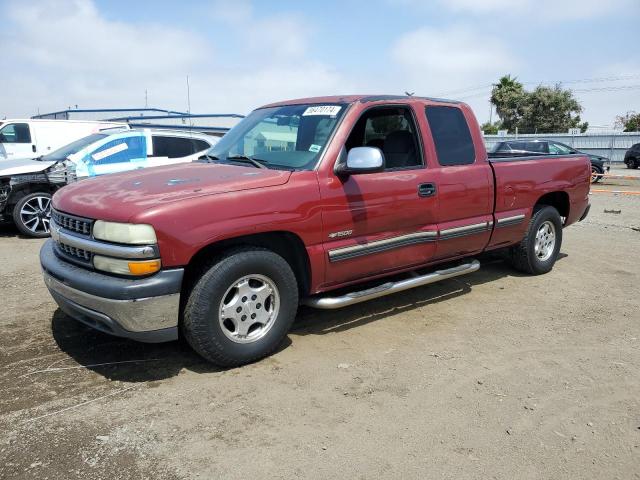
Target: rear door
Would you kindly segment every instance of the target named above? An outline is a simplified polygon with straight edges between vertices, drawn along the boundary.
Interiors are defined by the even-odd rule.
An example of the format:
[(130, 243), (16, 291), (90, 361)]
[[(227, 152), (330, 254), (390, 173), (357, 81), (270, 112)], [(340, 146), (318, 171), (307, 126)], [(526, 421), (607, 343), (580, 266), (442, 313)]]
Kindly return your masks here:
[(0, 128), (0, 159), (11, 159), (32, 158), (36, 156), (35, 132), (32, 131), (29, 124), (25, 123), (7, 123)]
[(488, 243), (493, 225), (493, 176), (479, 132), (471, 132), (469, 125), (475, 125), (475, 120), (471, 112), (455, 106), (433, 104), (426, 106), (422, 114), (426, 116), (428, 132), (433, 141), (437, 166), (433, 174), (433, 181), (436, 185), (439, 204), (437, 219), (439, 234), (436, 252), (433, 259), (443, 259), (476, 253), (482, 250)]
[(382, 172), (352, 175), (344, 178), (331, 173), (329, 177), (319, 181), (323, 207), (323, 230), (326, 259), (326, 286), (335, 285), (428, 263), (436, 251), (437, 225), (437, 197), (427, 187), (432, 174), (426, 167), (420, 134), (416, 121), (418, 112), (408, 105), (385, 105), (364, 108), (344, 144), (343, 155), (355, 147), (368, 146), (378, 148), (384, 153), (386, 168)]

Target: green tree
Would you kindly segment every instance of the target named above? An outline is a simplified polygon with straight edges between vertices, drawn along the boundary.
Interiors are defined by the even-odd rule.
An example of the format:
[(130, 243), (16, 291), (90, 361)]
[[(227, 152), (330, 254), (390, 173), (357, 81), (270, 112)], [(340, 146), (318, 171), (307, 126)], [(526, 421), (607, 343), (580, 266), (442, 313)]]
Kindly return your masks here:
[(484, 134), (490, 135), (494, 135), (498, 133), (498, 131), (501, 127), (501, 126), (500, 122), (496, 122), (492, 123), (488, 122), (485, 122), (485, 123), (481, 125), (481, 129)]
[(501, 128), (511, 131), (518, 125), (524, 113), (524, 108), (526, 104), (527, 93), (525, 91), (522, 83), (518, 82), (516, 77), (513, 77), (509, 74), (500, 78), (497, 84), (493, 85), (490, 101), (496, 108), (496, 112), (501, 120)]
[(583, 132), (588, 128), (588, 122), (581, 123), (580, 114), (583, 109), (571, 90), (562, 88), (560, 84), (551, 87), (539, 86), (531, 92), (527, 92), (517, 78), (510, 75), (504, 75), (493, 87), (490, 100), (495, 107), (500, 120), (500, 128), (513, 132), (516, 128), (523, 133), (550, 133), (565, 132), (570, 128), (580, 128)]
[(616, 117), (615, 126), (618, 128), (622, 128), (626, 132), (635, 132), (640, 131), (640, 113), (636, 113), (635, 111), (629, 111), (625, 114)]

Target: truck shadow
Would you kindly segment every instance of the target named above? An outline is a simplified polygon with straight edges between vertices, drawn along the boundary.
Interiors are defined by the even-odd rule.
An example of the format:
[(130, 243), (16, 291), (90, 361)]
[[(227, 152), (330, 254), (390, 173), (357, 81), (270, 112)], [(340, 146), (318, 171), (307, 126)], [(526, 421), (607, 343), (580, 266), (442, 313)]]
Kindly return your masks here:
[[(149, 382), (167, 379), (178, 375), (183, 368), (198, 373), (212, 373), (226, 370), (211, 365), (196, 354), (182, 341), (160, 344), (146, 344), (111, 336), (91, 329), (68, 317), (58, 308), (52, 317), (52, 334), (59, 348), (81, 365), (108, 379), (129, 382)], [(513, 270), (498, 255), (486, 255), (480, 258), (482, 268), (473, 274), (410, 290), (338, 310), (317, 310), (305, 307), (301, 308), (289, 335), (279, 347), (278, 351), (288, 348), (297, 336), (336, 333), (384, 319), (389, 316), (434, 304), (467, 294), (476, 286), (510, 276), (515, 277), (526, 276)], [(566, 254), (560, 254), (559, 260), (565, 258)]]
[[(403, 312), (445, 301), (470, 293), (474, 286), (492, 282), (505, 277), (524, 277), (529, 276), (512, 269), (500, 254), (494, 253), (480, 255), (481, 269), (471, 274), (416, 288), (336, 310), (321, 310), (305, 307), (301, 307), (298, 313), (297, 319), (291, 331), (294, 335), (320, 335), (348, 330)], [(558, 262), (568, 256), (561, 252), (558, 257)]]

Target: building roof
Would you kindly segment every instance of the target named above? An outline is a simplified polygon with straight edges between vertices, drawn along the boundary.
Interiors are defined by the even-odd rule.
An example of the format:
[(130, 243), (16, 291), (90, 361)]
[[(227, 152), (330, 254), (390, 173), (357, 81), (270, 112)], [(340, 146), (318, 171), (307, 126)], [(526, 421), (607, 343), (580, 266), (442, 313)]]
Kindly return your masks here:
[(58, 115), (74, 113), (111, 113), (134, 112), (153, 112), (158, 114), (171, 115), (187, 115), (187, 112), (182, 112), (163, 109), (146, 107), (142, 108), (108, 108), (86, 109), (69, 109), (36, 115), (31, 117), (32, 119), (45, 118)]

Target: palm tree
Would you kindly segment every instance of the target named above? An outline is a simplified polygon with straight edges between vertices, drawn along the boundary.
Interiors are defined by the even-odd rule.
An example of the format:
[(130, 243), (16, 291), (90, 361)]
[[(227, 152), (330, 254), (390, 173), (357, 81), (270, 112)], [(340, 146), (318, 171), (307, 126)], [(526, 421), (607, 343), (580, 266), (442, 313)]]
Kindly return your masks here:
[(502, 121), (501, 127), (510, 131), (515, 127), (522, 116), (527, 93), (524, 90), (523, 84), (517, 81), (517, 77), (513, 77), (509, 74), (503, 76), (499, 79), (498, 83), (493, 85), (490, 100), (492, 104), (496, 107), (496, 112)]

